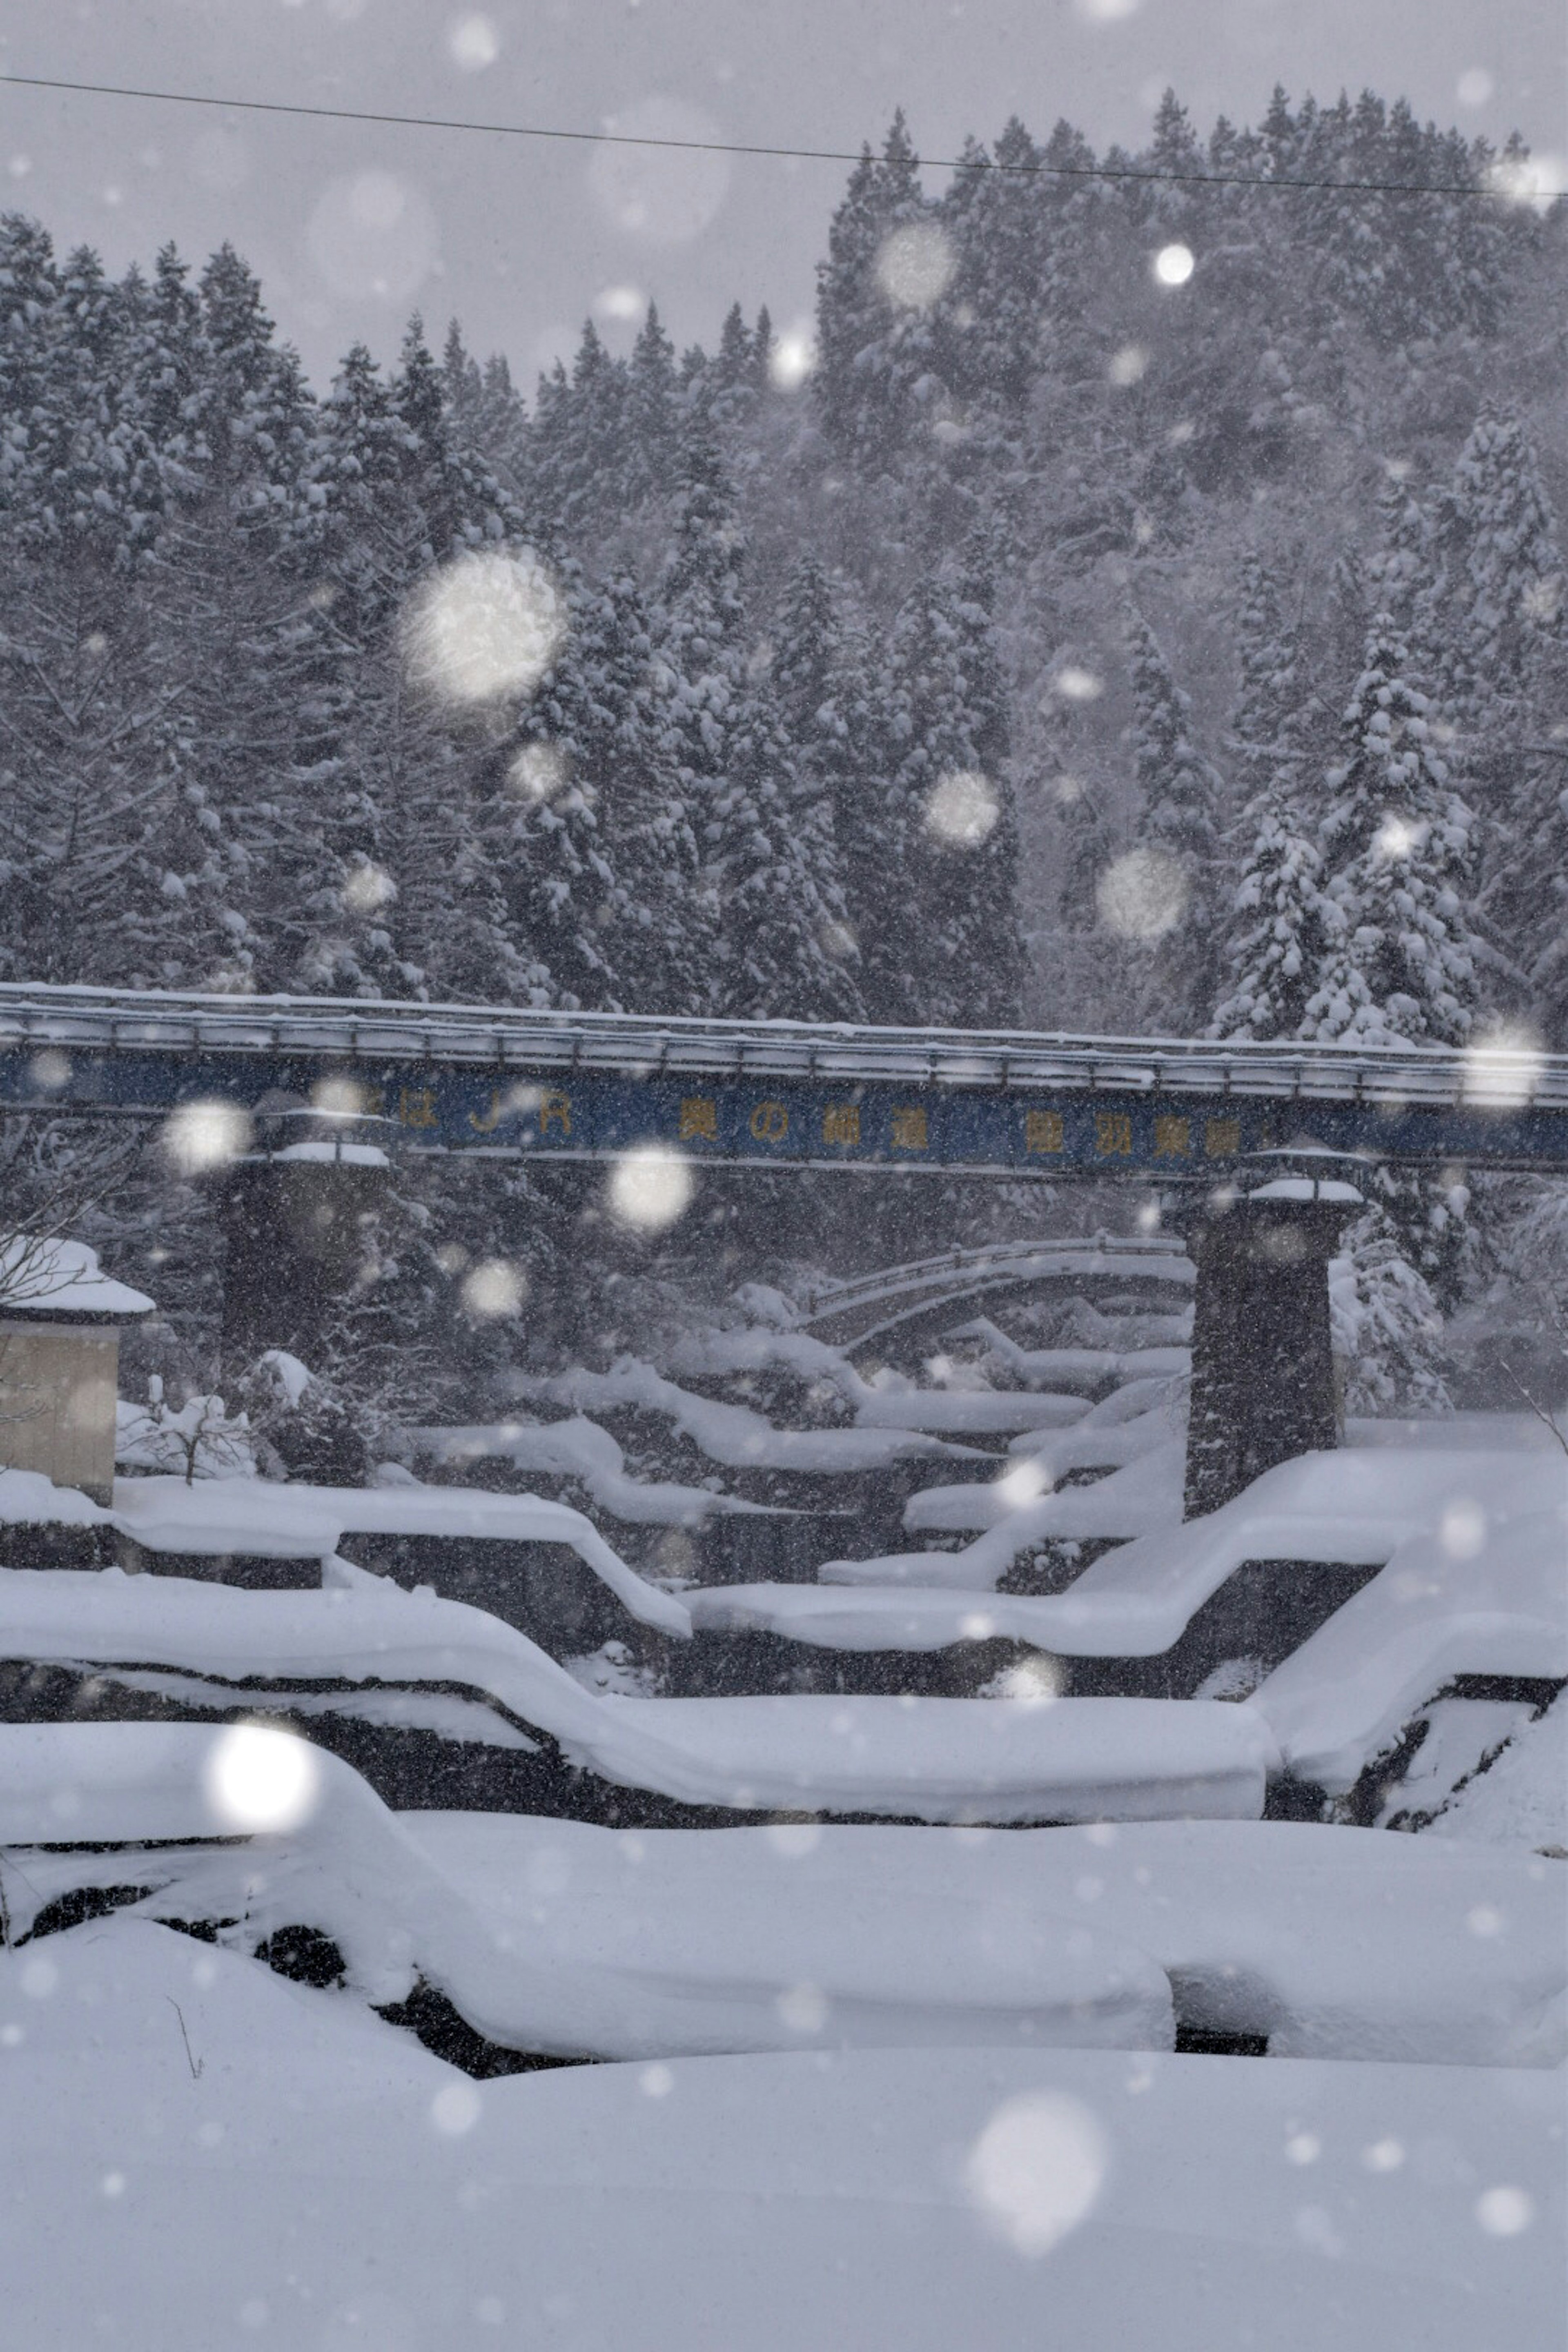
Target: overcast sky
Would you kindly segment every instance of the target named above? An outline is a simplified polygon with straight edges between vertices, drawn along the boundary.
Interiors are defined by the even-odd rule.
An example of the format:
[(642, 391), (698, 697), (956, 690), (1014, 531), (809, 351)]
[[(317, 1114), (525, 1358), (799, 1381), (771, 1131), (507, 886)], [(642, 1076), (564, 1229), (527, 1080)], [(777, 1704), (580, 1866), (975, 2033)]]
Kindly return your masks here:
[[(1163, 87), (1173, 82), (1205, 131), (1216, 112), (1256, 121), (1275, 82), (1331, 100), (1342, 86), (1409, 96), (1419, 114), (1499, 140), (1517, 127), (1538, 152), (1568, 155), (1568, 44), (1563, 0), (0, 0), (0, 60), (5, 70), (258, 98), (793, 145), (857, 148), (902, 103), (923, 153), (952, 154), (967, 131), (990, 139), (1015, 110), (1039, 137), (1065, 114), (1097, 145), (1140, 142)], [(7, 202), (37, 214), (62, 247), (89, 240), (116, 269), (172, 236), (195, 259), (229, 237), (260, 271), (273, 311), (321, 383), (356, 336), (388, 353), (416, 304), (437, 338), (455, 311), (476, 350), (504, 349), (527, 389), (539, 364), (570, 350), (590, 309), (621, 341), (635, 296), (655, 295), (679, 342), (710, 340), (731, 299), (767, 302), (782, 327), (806, 318), (843, 165), (668, 155), (311, 121), (0, 89), (0, 163)]]

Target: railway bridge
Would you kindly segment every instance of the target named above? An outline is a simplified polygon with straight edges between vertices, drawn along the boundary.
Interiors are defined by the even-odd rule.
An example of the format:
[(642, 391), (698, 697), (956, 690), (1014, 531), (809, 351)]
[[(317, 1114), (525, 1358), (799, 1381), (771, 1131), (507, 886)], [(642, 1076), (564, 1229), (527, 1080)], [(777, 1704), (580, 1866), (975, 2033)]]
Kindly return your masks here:
[(371, 1192), (384, 1151), (572, 1162), (658, 1151), (701, 1165), (1051, 1182), (1131, 1178), (1159, 1189), (1196, 1266), (1189, 1509), (1210, 1509), (1281, 1457), (1335, 1441), (1326, 1265), (1360, 1202), (1356, 1175), (1376, 1165), (1568, 1172), (1568, 1058), (1503, 1045), (1476, 1049), (1125, 1038), (699, 1019), (283, 997), (245, 997), (0, 984), (0, 1114), (211, 1122), (225, 1134), (231, 1284), (243, 1289), (246, 1252), (274, 1256), (281, 1238), (331, 1235)]

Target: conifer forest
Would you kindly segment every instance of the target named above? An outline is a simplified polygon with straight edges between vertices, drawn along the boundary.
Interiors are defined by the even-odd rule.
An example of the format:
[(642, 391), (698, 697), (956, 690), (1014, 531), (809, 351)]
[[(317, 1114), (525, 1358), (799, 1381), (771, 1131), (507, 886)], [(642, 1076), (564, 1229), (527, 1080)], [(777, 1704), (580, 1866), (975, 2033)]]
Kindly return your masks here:
[[(1514, 162), (1371, 94), (1322, 105), (1277, 91), (1255, 128), (1196, 124), (1168, 92), (1145, 152), (1097, 156), (1066, 121), (1041, 142), (1016, 118), (932, 199), (902, 117), (853, 169), (826, 229), (811, 363), (786, 349), (742, 288), (711, 349), (675, 350), (652, 304), (626, 358), (587, 325), (574, 360), (528, 387), (446, 322), (413, 318), (392, 365), (351, 348), (330, 384), (307, 383), (242, 255), (157, 253), (117, 279), (19, 214), (0, 229), (0, 976), (133, 986), (1167, 1035), (1460, 1043), (1506, 1031), (1568, 1046), (1568, 625), (1563, 603), (1565, 216), (1492, 194)], [(536, 690), (458, 709), (421, 684), (420, 585), (459, 553), (490, 551), (533, 567)], [(1515, 1185), (1483, 1219), (1464, 1187), (1390, 1179), (1379, 1310), (1418, 1334), (1484, 1285), (1506, 1234), (1545, 1213)], [(1177, 291), (1151, 274), (1151, 252), (1183, 243), (1202, 260)], [(35, 1183), (83, 1146), (30, 1137)], [(528, 1246), (547, 1249), (560, 1204), (534, 1202)]]

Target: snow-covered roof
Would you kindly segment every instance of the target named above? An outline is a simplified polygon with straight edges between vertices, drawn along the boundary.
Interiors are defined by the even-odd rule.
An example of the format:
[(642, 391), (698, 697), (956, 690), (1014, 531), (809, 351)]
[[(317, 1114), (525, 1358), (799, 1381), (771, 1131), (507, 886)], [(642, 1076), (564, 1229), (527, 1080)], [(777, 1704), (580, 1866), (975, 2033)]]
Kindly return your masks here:
[(1280, 1201), (1332, 1202), (1348, 1205), (1363, 1205), (1364, 1197), (1356, 1187), (1342, 1180), (1298, 1176), (1275, 1179), (1248, 1192), (1245, 1197), (1253, 1201)]
[(154, 1312), (153, 1300), (102, 1273), (96, 1252), (85, 1244), (62, 1238), (12, 1235), (0, 1242), (0, 1319), (71, 1322), (121, 1323)]
[(377, 1145), (342, 1141), (336, 1139), (313, 1139), (300, 1141), (279, 1149), (266, 1155), (273, 1162), (331, 1162), (388, 1169), (391, 1163), (386, 1151)]

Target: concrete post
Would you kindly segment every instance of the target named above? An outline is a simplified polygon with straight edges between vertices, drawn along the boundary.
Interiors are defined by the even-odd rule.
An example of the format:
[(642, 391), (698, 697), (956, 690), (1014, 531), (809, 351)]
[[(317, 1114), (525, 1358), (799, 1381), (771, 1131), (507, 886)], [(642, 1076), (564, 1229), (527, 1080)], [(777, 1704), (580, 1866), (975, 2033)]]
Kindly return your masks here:
[(1248, 1192), (1210, 1198), (1186, 1219), (1186, 1239), (1197, 1269), (1184, 1513), (1190, 1518), (1216, 1509), (1277, 1464), (1309, 1451), (1333, 1448), (1341, 1435), (1331, 1339), (1327, 1269), (1347, 1226), (1364, 1204), (1349, 1183), (1286, 1176)]

